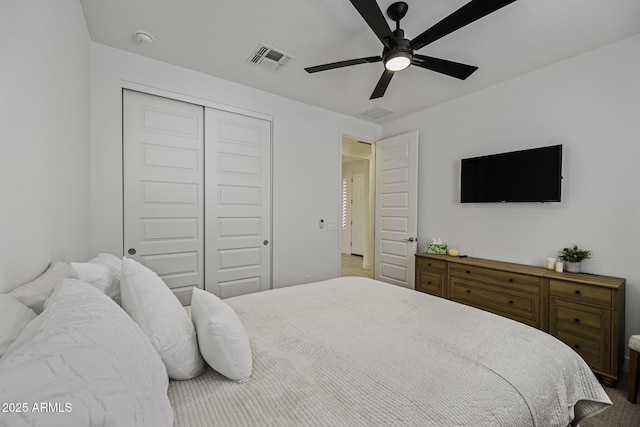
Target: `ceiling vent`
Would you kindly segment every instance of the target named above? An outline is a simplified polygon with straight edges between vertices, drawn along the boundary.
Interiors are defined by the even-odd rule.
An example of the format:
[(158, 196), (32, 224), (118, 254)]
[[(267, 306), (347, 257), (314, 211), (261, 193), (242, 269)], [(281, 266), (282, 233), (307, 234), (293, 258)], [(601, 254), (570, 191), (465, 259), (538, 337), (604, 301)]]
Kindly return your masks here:
[(379, 107), (374, 107), (357, 115), (372, 120), (377, 120), (383, 117), (393, 113), (392, 111)]
[(276, 72), (282, 69), (290, 61), (294, 59), (294, 57), (282, 51), (276, 49), (263, 43), (261, 43), (247, 60), (248, 63), (254, 64), (257, 66), (270, 71)]

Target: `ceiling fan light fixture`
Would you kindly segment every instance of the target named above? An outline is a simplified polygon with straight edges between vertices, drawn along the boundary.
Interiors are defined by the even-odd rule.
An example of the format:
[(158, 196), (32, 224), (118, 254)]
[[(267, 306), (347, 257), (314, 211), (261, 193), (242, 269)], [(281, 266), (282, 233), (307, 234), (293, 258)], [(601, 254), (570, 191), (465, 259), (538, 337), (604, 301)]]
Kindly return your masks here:
[(392, 52), (384, 58), (384, 65), (387, 70), (392, 71), (400, 71), (405, 69), (411, 64), (413, 55), (409, 52), (403, 51), (402, 50), (398, 51)]

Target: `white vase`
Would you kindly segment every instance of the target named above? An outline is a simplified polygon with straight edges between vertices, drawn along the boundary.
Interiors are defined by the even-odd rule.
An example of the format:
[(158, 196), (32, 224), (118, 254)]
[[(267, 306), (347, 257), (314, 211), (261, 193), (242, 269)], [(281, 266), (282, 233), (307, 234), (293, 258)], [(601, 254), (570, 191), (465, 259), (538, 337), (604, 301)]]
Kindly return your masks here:
[(564, 270), (568, 272), (578, 273), (581, 272), (581, 262), (573, 262), (565, 261), (564, 266)]

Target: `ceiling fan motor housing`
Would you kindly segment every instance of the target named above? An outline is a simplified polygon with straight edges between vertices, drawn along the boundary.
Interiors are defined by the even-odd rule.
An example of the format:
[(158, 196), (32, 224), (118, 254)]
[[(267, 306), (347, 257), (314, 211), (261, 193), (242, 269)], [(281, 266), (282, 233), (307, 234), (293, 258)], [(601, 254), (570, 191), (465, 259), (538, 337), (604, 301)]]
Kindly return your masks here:
[(407, 64), (400, 69), (406, 68), (412, 61), (414, 52), (410, 45), (410, 41), (404, 37), (404, 31), (401, 29), (396, 29), (393, 33), (396, 39), (396, 45), (390, 49), (386, 47), (383, 49), (382, 58), (386, 68), (391, 71), (400, 71), (394, 68), (391, 61), (396, 58), (406, 58), (406, 60), (402, 60)]

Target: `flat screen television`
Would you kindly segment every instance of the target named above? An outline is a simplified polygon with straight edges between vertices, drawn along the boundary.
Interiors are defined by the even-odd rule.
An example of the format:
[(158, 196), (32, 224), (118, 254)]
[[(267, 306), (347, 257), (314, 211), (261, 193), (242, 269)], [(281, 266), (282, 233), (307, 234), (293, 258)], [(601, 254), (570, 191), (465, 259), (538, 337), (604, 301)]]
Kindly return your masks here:
[(461, 164), (461, 203), (510, 202), (561, 202), (562, 162), (562, 145), (550, 146), (470, 158), (462, 159)]

